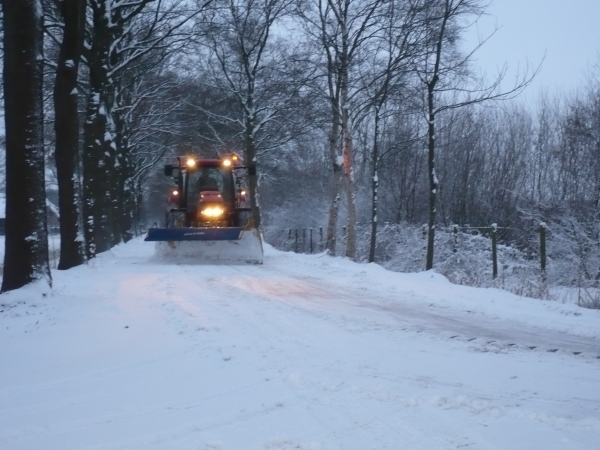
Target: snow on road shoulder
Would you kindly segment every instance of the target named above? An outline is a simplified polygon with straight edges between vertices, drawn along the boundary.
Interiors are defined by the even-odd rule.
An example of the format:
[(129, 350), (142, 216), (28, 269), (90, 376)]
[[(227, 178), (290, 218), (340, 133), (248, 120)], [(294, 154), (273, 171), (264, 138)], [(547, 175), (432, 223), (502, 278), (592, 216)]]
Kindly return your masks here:
[(591, 353), (551, 352), (507, 345), (517, 338), (541, 344), (594, 348), (594, 312), (572, 315), (533, 299), (524, 299), (499, 291), (454, 286), (435, 273), (399, 274), (337, 258), (281, 253), (267, 246), (264, 266), (225, 266), (158, 263), (151, 258), (153, 246), (137, 240), (102, 254), (91, 264), (55, 274), (52, 291), (37, 284), (0, 297), (0, 449), (211, 449), (327, 450), (438, 449), (595, 450), (600, 439), (600, 362)]
[(496, 319), (508, 320), (526, 327), (543, 328), (597, 339), (600, 352), (600, 310), (592, 310), (550, 300), (542, 300), (523, 297), (499, 289), (462, 286), (450, 283), (444, 276), (432, 271), (416, 273), (401, 273), (389, 271), (376, 264), (356, 264), (345, 258), (330, 258), (323, 254), (315, 255), (301, 255), (290, 252), (280, 252), (267, 245), (267, 263), (274, 267), (280, 266), (297, 268), (300, 272), (314, 276), (342, 289), (353, 289), (364, 292), (364, 297), (370, 297), (386, 303), (398, 303), (412, 305), (427, 306), (435, 310), (444, 310), (474, 316), (471, 320), (475, 321), (481, 316)]

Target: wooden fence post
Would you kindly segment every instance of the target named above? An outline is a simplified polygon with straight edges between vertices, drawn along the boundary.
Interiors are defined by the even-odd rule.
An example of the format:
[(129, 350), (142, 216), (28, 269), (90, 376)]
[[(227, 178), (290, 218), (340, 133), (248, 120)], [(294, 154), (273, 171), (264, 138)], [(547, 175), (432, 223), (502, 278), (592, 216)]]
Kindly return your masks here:
[(454, 226), (453, 224), (453, 253), (457, 253), (458, 241), (458, 235), (459, 227), (456, 223)]
[(498, 224), (494, 223), (491, 226), (491, 234), (492, 252), (493, 274), (493, 279), (496, 279), (498, 275), (497, 252), (497, 225)]
[(540, 240), (540, 255), (541, 273), (542, 283), (546, 284), (547, 279), (546, 266), (547, 259), (546, 250), (546, 230), (547, 226), (545, 222), (540, 222), (539, 226)]
[(322, 225), (319, 229), (320, 235), (320, 251), (323, 251), (323, 229)]
[(295, 250), (294, 250), (296, 254), (298, 251), (298, 230), (296, 227), (295, 232)]
[(302, 230), (303, 237), (302, 241), (303, 245), (302, 253), (305, 253), (306, 251), (306, 227), (303, 227), (303, 232)]
[(313, 252), (313, 228), (310, 228), (310, 254), (314, 253)]

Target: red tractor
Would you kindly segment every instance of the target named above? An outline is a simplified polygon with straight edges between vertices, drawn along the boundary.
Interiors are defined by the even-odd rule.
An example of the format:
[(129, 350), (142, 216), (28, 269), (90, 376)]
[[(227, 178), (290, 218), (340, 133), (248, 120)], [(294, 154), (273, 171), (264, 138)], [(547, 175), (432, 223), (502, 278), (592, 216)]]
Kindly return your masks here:
[[(218, 241), (235, 244), (236, 248), (224, 246), (225, 250), (234, 250), (236, 262), (240, 258), (245, 262), (262, 263), (263, 254), (260, 233), (252, 226), (250, 210), (247, 205), (245, 192), (240, 182), (248, 168), (239, 165), (237, 156), (220, 159), (202, 159), (194, 157), (177, 157), (177, 165), (165, 165), (165, 175), (172, 178), (177, 185), (168, 196), (164, 228), (151, 228), (145, 240), (158, 242), (158, 246), (166, 242), (169, 249), (191, 250), (197, 249), (201, 259), (217, 260), (221, 261), (226, 260), (229, 252), (223, 250), (223, 246), (214, 244)], [(207, 258), (206, 250), (218, 246), (215, 257)], [(194, 241), (194, 245), (189, 246), (189, 241)], [(244, 248), (250, 251), (244, 254)]]

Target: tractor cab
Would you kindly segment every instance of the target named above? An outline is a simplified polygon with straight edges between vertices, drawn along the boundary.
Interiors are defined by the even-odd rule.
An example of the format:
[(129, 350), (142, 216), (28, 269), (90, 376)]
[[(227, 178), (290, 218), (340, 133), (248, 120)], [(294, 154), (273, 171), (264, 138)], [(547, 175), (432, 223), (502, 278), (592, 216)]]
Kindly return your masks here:
[(178, 166), (165, 166), (165, 174), (172, 177), (178, 186), (170, 193), (167, 205), (167, 213), (166, 227), (231, 227), (244, 226), (248, 208), (243, 207), (245, 198), (235, 171), (241, 169), (237, 164), (237, 158), (211, 159), (201, 159), (193, 157), (178, 157)]
[(188, 200), (188, 207), (192, 215), (192, 222), (196, 222), (200, 226), (231, 226), (235, 225), (235, 219), (236, 199), (234, 194), (236, 190), (236, 180), (231, 169), (226, 167), (218, 166), (214, 167), (205, 165), (200, 167), (197, 171), (189, 173)]

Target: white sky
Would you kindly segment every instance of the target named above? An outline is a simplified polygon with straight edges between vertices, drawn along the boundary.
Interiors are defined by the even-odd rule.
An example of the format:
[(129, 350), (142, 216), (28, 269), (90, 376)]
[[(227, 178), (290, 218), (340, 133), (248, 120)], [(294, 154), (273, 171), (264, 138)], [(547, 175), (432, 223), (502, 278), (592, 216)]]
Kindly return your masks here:
[(493, 0), (487, 11), (488, 15), (481, 18), (468, 35), (465, 41), (465, 49), (473, 48), (477, 43), (477, 34), (486, 37), (493, 31), (495, 26), (499, 27), (498, 31), (475, 55), (477, 65), (482, 71), (487, 72), (489, 78), (493, 77), (505, 63), (509, 66), (509, 82), (520, 68), (521, 72), (526, 65), (537, 66), (545, 58), (541, 72), (525, 94), (526, 99), (536, 98), (542, 89), (552, 94), (557, 92), (568, 93), (575, 90), (584, 83), (594, 64), (600, 61), (600, 0)]

